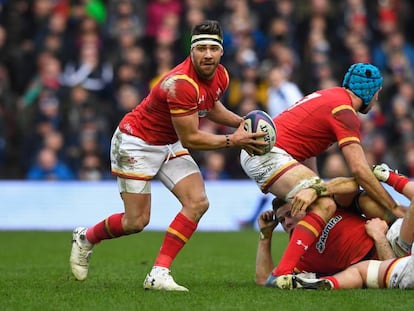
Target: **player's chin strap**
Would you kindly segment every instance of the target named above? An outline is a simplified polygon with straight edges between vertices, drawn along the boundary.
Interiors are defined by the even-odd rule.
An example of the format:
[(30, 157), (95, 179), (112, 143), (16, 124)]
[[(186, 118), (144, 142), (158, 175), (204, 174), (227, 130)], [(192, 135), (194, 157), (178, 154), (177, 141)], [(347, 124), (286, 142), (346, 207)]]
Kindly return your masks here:
[(315, 190), (318, 196), (318, 197), (327, 195), (327, 190), (325, 185), (322, 179), (317, 176), (314, 176), (306, 179), (302, 179), (285, 197), (285, 201), (291, 203), (293, 198), (297, 193), (303, 189), (306, 189), (311, 188)]

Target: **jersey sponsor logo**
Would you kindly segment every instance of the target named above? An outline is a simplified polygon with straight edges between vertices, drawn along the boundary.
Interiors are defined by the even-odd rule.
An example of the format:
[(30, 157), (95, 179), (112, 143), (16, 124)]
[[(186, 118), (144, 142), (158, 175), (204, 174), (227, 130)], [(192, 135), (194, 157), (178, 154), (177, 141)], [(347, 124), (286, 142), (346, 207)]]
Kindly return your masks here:
[(274, 168), (269, 165), (265, 167), (261, 166), (258, 168), (254, 168), (257, 169), (258, 174), (257, 174), (253, 176), (254, 180), (258, 183), (261, 183), (265, 181), (269, 174), (270, 173), (271, 173), (273, 169)]
[(342, 216), (338, 215), (330, 219), (326, 226), (324, 228), (316, 244), (316, 248), (319, 253), (323, 253), (325, 249), (327, 240), (329, 235), (330, 230), (332, 230), (335, 226), (338, 223), (342, 220)]

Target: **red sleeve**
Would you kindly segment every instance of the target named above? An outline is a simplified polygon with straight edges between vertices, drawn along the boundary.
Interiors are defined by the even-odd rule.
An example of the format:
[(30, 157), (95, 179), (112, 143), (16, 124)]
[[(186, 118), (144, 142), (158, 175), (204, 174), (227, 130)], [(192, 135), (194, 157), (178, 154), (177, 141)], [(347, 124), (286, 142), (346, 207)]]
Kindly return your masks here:
[(167, 101), (171, 115), (174, 116), (186, 115), (191, 114), (198, 110), (197, 104), (199, 95), (199, 89), (197, 83), (192, 79), (186, 75), (179, 75), (168, 78), (164, 84), (168, 86), (167, 97)]
[(343, 105), (338, 107), (332, 111), (333, 118), (334, 122), (333, 121), (334, 130), (336, 134), (339, 148), (348, 144), (353, 143), (360, 143), (360, 121), (354, 110), (347, 105)]

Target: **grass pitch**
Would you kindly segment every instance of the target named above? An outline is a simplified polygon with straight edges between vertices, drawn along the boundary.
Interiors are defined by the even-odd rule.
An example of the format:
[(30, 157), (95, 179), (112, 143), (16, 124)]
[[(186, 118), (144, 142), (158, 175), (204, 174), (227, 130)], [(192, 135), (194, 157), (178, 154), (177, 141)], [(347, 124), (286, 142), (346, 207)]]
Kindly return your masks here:
[[(414, 306), (414, 291), (391, 290), (387, 289), (369, 290), (345, 290), (320, 292), (314, 291), (284, 291), (256, 286), (254, 281), (255, 267), (255, 257), (258, 234), (254, 231), (230, 232), (196, 232), (193, 237), (177, 258), (172, 267), (172, 272), (176, 281), (190, 289), (189, 293), (148, 291), (143, 290), (142, 285), (145, 275), (149, 272), (164, 235), (162, 232), (144, 232), (140, 234), (103, 242), (94, 249), (88, 279), (83, 282), (75, 281), (70, 272), (69, 265), (69, 256), (71, 244), (71, 232), (25, 232), (3, 231), (0, 235), (0, 310), (13, 310), (149, 310), (153, 311), (172, 310), (182, 311), (189, 310), (238, 310), (319, 310), (365, 310), (411, 310)], [(286, 234), (277, 233), (273, 242), (282, 245), (286, 245)], [(274, 247), (275, 257), (281, 256)]]

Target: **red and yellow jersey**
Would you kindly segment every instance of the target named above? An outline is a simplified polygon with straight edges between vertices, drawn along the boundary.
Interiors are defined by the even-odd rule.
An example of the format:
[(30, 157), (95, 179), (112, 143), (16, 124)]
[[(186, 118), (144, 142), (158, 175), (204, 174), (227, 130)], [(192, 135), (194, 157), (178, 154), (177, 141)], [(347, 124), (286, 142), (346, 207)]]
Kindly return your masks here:
[(352, 106), (351, 99), (345, 89), (340, 87), (335, 87), (318, 91), (306, 96), (291, 107), (273, 119), (277, 129), (277, 136), (275, 146), (285, 150), (297, 160), (301, 162), (306, 159), (319, 155), (323, 152), (331, 145), (337, 142), (340, 148), (351, 143), (360, 143), (360, 127), (361, 123), (356, 112)]
[(335, 214), (329, 221), (323, 230), (316, 242), (309, 247), (296, 266), (295, 270), (299, 272), (313, 272), (321, 274), (333, 274), (343, 270), (349, 266), (364, 259), (375, 258), (377, 252), (373, 251), (374, 246), (374, 242), (367, 234), (365, 228), (365, 219), (358, 215), (351, 212), (338, 210)]
[(171, 116), (178, 117), (198, 113), (199, 117), (204, 117), (213, 107), (216, 101), (218, 101), (227, 88), (229, 83), (229, 77), (225, 68), (220, 64), (217, 68), (215, 75), (211, 80), (204, 80), (199, 78), (192, 64), (190, 56), (185, 61), (179, 64), (158, 81), (151, 90), (148, 96), (129, 113), (124, 116), (119, 125), (120, 130), (125, 133), (138, 137), (150, 144), (157, 145), (171, 144), (177, 141), (178, 137), (173, 126)]

